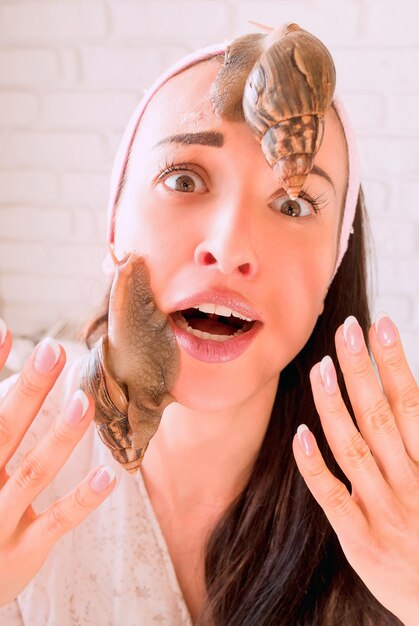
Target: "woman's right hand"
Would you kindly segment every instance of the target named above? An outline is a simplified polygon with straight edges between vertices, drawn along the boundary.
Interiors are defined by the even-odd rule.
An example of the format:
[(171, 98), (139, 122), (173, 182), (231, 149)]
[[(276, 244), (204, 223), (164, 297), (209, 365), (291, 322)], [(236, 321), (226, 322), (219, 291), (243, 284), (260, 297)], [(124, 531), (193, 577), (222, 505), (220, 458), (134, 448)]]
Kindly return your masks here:
[[(16, 598), (40, 568), (54, 544), (67, 532), (74, 528), (110, 494), (115, 484), (115, 475), (110, 468), (96, 468), (72, 491), (37, 515), (31, 504), (35, 498), (51, 481), (66, 461), (92, 421), (94, 413), (94, 401), (80, 390), (69, 402), (60, 415), (52, 421), (48, 431), (24, 457), (14, 472), (9, 475), (5, 467), (13, 455), (64, 367), (66, 357), (62, 347), (44, 340), (36, 348), (25, 364), (17, 379), (0, 404), (0, 607)], [(12, 335), (8, 332), (0, 348), (0, 369), (4, 366), (12, 345)], [(44, 360), (40, 359), (41, 349), (45, 347)], [(83, 409), (88, 406), (83, 417)], [(59, 358), (54, 364), (56, 354)]]

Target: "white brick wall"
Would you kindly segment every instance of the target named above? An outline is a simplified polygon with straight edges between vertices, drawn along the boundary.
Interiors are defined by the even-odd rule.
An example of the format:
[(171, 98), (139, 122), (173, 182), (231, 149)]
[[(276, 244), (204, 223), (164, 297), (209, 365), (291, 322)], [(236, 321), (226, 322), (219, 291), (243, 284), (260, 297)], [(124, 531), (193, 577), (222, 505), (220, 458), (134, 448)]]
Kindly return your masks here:
[[(46, 84), (53, 84), (55, 81), (60, 82), (60, 66), (58, 53), (53, 49), (41, 47), (34, 47), (32, 43), (22, 47), (22, 43), (13, 45), (9, 44), (10, 48), (4, 47), (0, 50), (0, 87), (7, 88), (26, 87), (30, 89), (36, 87), (41, 88)], [(13, 26), (11, 23), (9, 26), (11, 32), (13, 32)], [(6, 46), (7, 44), (2, 41), (2, 46)]]
[(106, 205), (109, 173), (120, 135), (143, 89), (172, 62), (197, 47), (255, 30), (246, 20), (274, 25), (293, 20), (319, 36), (329, 47), (337, 65), (339, 93), (343, 96), (357, 133), (376, 256), (374, 295), (374, 310), (385, 309), (398, 323), (412, 369), (419, 376), (419, 208), (419, 30), (419, 4), (414, 0), (271, 0), (251, 2), (236, 0), (0, 0), (0, 313), (16, 335), (36, 338), (60, 321), (88, 318), (100, 299), (104, 285), (100, 267), (104, 251)]

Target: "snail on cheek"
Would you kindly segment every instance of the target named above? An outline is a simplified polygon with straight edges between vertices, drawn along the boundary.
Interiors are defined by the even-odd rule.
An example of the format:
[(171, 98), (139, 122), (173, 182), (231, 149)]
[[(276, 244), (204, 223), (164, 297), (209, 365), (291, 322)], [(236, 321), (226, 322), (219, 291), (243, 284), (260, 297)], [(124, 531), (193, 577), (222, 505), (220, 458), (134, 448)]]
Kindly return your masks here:
[(167, 317), (157, 306), (150, 284), (150, 277), (144, 259), (134, 253), (128, 254), (119, 262), (110, 247), (110, 257), (114, 264), (114, 276), (111, 288), (108, 321), (108, 332), (100, 338), (91, 351), (80, 376), (80, 386), (94, 398), (96, 405), (95, 420), (100, 437), (110, 449), (115, 459), (129, 471), (134, 472), (138, 469), (150, 440), (158, 428), (164, 409), (176, 399), (170, 393), (178, 376), (180, 365), (179, 349)]

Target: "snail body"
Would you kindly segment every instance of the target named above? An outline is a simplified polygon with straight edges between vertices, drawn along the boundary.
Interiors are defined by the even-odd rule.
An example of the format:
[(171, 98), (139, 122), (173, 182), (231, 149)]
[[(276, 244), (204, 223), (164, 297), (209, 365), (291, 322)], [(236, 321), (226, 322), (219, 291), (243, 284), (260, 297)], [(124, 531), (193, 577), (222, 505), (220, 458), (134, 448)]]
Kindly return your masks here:
[(100, 437), (110, 449), (115, 459), (129, 471), (134, 472), (138, 469), (150, 440), (158, 428), (164, 409), (176, 399), (169, 393), (176, 380), (179, 368), (179, 349), (167, 318), (158, 308), (151, 290), (148, 271), (143, 258), (131, 253), (120, 262), (115, 258), (116, 270), (110, 295), (108, 333), (99, 339), (92, 350), (81, 374), (81, 387), (94, 397), (96, 404), (95, 420)]
[[(239, 119), (236, 94), (227, 98), (225, 94), (233, 89), (243, 90), (241, 103), (244, 119), (260, 144), (265, 157), (285, 191), (293, 199), (297, 197), (313, 165), (315, 155), (320, 147), (324, 132), (324, 115), (332, 101), (336, 79), (333, 61), (326, 47), (315, 37), (295, 24), (290, 24), (271, 31), (268, 35), (250, 34), (233, 41), (226, 54), (225, 64), (215, 82), (212, 92), (212, 98), (215, 111), (227, 119)], [(234, 69), (238, 75), (232, 88), (229, 78)], [(247, 47), (249, 54), (242, 54)]]

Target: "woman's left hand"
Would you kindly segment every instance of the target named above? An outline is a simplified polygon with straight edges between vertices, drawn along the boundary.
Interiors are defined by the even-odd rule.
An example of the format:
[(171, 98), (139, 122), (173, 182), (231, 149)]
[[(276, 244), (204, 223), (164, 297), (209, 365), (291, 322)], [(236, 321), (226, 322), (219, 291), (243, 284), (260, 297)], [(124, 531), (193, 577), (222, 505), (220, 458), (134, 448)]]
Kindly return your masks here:
[(416, 626), (419, 622), (419, 390), (405, 357), (397, 329), (387, 316), (380, 315), (369, 331), (370, 347), (378, 368), (381, 384), (376, 374), (365, 344), (361, 328), (352, 315), (336, 332), (335, 339), (338, 359), (359, 429), (354, 425), (340, 393), (332, 360), (327, 356), (312, 368), (310, 377), (315, 403), (325, 435), (335, 458), (352, 486), (352, 493), (329, 471), (316, 444), (313, 434), (301, 425), (292, 445), (298, 467), (309, 489), (325, 513), (338, 537), (348, 561), (375, 597), (407, 626)]

